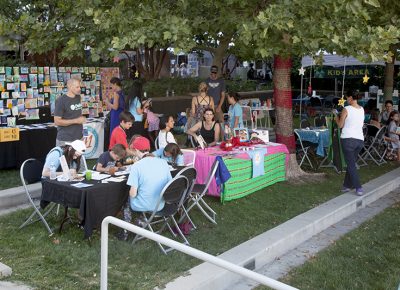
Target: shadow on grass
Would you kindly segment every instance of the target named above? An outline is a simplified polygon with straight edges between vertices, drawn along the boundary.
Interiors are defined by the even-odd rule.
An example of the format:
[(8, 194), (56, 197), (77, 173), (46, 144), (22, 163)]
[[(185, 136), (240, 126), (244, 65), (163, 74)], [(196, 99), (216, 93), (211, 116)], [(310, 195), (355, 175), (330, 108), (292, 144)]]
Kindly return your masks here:
[[(0, 261), (13, 268), (13, 275), (8, 279), (12, 281), (20, 281), (41, 289), (53, 289), (57, 288), (68, 289), (98, 289), (100, 277), (100, 243), (98, 231), (93, 235), (91, 244), (83, 240), (83, 232), (75, 226), (68, 225), (61, 235), (57, 234), (49, 238), (43, 225), (37, 223), (18, 231), (18, 227), (30, 211), (23, 210), (0, 218)], [(188, 238), (192, 246), (212, 254), (217, 255), (306, 211), (340, 194), (340, 189), (344, 175), (338, 175), (332, 170), (325, 170), (326, 176), (324, 182), (300, 185), (293, 185), (283, 182), (271, 186), (238, 200), (231, 201), (223, 205), (216, 198), (208, 198), (207, 202), (216, 210), (218, 226), (208, 223), (197, 210), (193, 210), (193, 219), (199, 229), (191, 233)], [(121, 242), (112, 237), (109, 246), (109, 289), (152, 289), (156, 286), (164, 284), (181, 275), (192, 267), (200, 263), (198, 260), (174, 251), (165, 257), (154, 243), (149, 241), (142, 241), (134, 245), (126, 242)], [(361, 169), (360, 174), (363, 183), (396, 168), (395, 163), (379, 167), (373, 166)], [(54, 226), (59, 224), (60, 217), (51, 216), (50, 224)], [(118, 230), (111, 227), (110, 236)]]

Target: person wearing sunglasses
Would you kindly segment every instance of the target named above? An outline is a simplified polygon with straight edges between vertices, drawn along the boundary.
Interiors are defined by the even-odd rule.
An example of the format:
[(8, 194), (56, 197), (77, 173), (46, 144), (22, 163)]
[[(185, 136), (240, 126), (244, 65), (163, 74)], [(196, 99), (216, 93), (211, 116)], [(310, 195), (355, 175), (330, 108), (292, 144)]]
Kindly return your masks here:
[(224, 79), (218, 77), (218, 67), (214, 65), (211, 68), (210, 72), (210, 76), (211, 77), (207, 78), (206, 82), (208, 89), (208, 95), (212, 97), (214, 101), (215, 107), (215, 119), (221, 123), (223, 122), (223, 118), (224, 108), (223, 108), (225, 100), (225, 89), (226, 91), (225, 83)]

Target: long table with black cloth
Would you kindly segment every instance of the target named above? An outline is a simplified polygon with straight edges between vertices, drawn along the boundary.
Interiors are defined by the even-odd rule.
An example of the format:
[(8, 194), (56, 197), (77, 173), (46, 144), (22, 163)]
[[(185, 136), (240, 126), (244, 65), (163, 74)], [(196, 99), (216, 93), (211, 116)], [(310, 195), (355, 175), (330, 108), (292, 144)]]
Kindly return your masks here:
[(51, 202), (56, 203), (68, 208), (79, 208), (79, 217), (84, 228), (84, 238), (89, 238), (92, 234), (94, 228), (99, 228), (103, 219), (107, 216), (115, 216), (121, 209), (127, 200), (129, 191), (129, 187), (125, 180), (121, 182), (115, 182), (103, 183), (99, 181), (92, 180), (83, 182), (93, 184), (93, 186), (82, 188), (77, 188), (70, 185), (77, 182), (63, 182), (55, 180), (43, 179), (42, 186), (41, 207), (44, 208)]
[(55, 146), (57, 133), (56, 127), (40, 127), (30, 126), (32, 129), (20, 129), (20, 137), (19, 141), (0, 142), (0, 169), (19, 168), (26, 159), (35, 158), (43, 162), (48, 152)]

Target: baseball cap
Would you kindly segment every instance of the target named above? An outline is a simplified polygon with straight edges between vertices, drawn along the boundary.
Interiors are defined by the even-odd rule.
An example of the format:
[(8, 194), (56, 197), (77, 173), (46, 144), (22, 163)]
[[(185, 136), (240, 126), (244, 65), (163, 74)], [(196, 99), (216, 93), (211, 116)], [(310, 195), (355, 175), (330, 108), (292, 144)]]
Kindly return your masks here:
[(218, 67), (214, 66), (212, 66), (210, 70), (212, 74), (213, 73), (218, 73)]
[(131, 145), (133, 149), (136, 149), (142, 151), (146, 151), (150, 150), (150, 142), (147, 138), (140, 136), (136, 138), (135, 138)]
[(76, 140), (72, 142), (67, 142), (64, 144), (69, 145), (79, 153), (82, 154), (85, 152), (86, 148), (86, 146), (84, 142), (80, 140)]

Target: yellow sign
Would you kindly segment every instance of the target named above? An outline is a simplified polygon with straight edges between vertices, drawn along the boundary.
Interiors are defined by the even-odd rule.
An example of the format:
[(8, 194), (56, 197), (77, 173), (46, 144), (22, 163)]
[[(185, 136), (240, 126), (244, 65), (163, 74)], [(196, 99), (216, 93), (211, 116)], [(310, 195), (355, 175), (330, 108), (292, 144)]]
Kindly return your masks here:
[(0, 142), (6, 142), (15, 141), (19, 141), (20, 135), (19, 128), (0, 128)]

